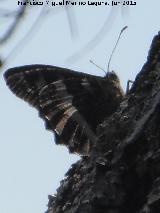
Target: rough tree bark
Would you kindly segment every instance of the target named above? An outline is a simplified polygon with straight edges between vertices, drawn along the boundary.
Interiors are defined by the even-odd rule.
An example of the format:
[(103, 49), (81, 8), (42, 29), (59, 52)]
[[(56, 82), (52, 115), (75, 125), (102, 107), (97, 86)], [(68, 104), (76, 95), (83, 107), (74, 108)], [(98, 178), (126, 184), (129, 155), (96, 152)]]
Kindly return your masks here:
[(65, 179), (61, 181), (61, 185), (57, 190), (56, 196), (49, 196), (48, 209), (45, 213), (135, 213), (156, 213), (160, 212), (160, 32), (153, 40), (148, 56), (147, 61), (138, 75), (129, 94), (125, 98), (120, 105), (119, 109), (99, 126), (97, 132), (99, 136), (99, 140), (89, 157), (84, 157), (72, 166), (66, 175)]

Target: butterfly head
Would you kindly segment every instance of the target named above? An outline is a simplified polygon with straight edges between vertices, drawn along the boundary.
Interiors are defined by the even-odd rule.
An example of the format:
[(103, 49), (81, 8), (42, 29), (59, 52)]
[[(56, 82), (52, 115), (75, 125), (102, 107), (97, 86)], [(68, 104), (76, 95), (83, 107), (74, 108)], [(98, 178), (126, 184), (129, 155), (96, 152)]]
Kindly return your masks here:
[(124, 93), (122, 88), (120, 84), (120, 80), (116, 73), (113, 71), (109, 72), (108, 71), (105, 77), (104, 77), (107, 82), (107, 84), (111, 93), (112, 93), (114, 99), (114, 97), (115, 97), (119, 99), (120, 98), (121, 100), (123, 96), (124, 98)]
[(115, 72), (113, 71), (109, 72), (107, 72), (105, 78), (110, 80), (114, 82), (120, 82), (119, 78)]

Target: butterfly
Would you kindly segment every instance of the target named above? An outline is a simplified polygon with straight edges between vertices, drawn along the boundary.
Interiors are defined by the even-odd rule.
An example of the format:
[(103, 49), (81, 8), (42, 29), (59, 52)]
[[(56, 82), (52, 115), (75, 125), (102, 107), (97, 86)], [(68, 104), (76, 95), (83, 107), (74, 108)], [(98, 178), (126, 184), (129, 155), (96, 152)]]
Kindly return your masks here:
[(40, 65), (36, 64), (34, 65), (28, 65), (9, 69), (5, 72), (4, 76), (6, 83), (14, 94), (27, 102), (38, 110), (40, 116), (45, 122), (46, 128), (54, 132), (56, 144), (62, 144), (67, 146), (70, 152), (72, 152), (84, 155), (88, 155), (97, 141), (96, 130), (97, 126), (106, 118), (110, 116), (116, 110), (124, 96), (123, 90), (121, 88), (119, 80), (115, 72), (107, 72), (106, 76), (104, 77), (97, 76), (79, 72), (64, 68), (48, 65)]

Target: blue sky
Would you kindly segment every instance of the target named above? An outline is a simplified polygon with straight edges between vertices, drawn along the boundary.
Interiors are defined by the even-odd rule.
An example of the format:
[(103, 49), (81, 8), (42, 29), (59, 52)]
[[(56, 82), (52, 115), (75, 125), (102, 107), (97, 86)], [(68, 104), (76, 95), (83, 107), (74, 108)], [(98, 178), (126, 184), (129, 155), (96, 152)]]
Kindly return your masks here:
[[(128, 79), (134, 80), (135, 76), (141, 69), (146, 60), (147, 55), (153, 36), (157, 34), (160, 29), (160, 15), (159, 11), (160, 5), (160, 0), (148, 1), (142, 0), (140, 1), (136, 0), (137, 5), (124, 8), (118, 7), (112, 8), (111, 6), (93, 7), (74, 7), (74, 15), (76, 18), (79, 34), (77, 32), (75, 40), (71, 39), (66, 13), (63, 8), (56, 9), (50, 6), (51, 14), (47, 16), (42, 16), (32, 35), (23, 40), (23, 44), (16, 50), (8, 60), (2, 71), (5, 71), (7, 68), (27, 64), (33, 64), (37, 63), (55, 65), (63, 67), (67, 67), (79, 71), (104, 76), (104, 72), (92, 65), (88, 60), (92, 59), (99, 65), (106, 69), (109, 58), (119, 33), (122, 28), (127, 24), (128, 28), (123, 34), (113, 58), (111, 64), (110, 68), (116, 71), (120, 78), (124, 90)], [(54, 145), (54, 138), (53, 133), (45, 130), (44, 123), (38, 116), (37, 111), (11, 93), (5, 84), (3, 77), (1, 72), (0, 81), (0, 95), (1, 99), (0, 110), (1, 123), (0, 158), (0, 167), (1, 171), (0, 182), (0, 213), (12, 213), (42, 213), (46, 210), (47, 198), (48, 194), (54, 194), (62, 179), (72, 163), (78, 160), (79, 156), (69, 154), (65, 147)], [(30, 10), (9, 42), (1, 47), (1, 57), (5, 58), (14, 47), (26, 34), (40, 13), (41, 7), (36, 8), (30, 7)], [(105, 26), (105, 30), (98, 36), (98, 42), (91, 43), (91, 47), (86, 54), (82, 53), (74, 63), (68, 63), (68, 58), (88, 44), (103, 26), (109, 16), (111, 17)], [(4, 5), (10, 8), (17, 8), (17, 1), (10, 1)], [(8, 22), (2, 19), (0, 23), (1, 32), (7, 26)], [(0, 7), (3, 7), (3, 2)]]

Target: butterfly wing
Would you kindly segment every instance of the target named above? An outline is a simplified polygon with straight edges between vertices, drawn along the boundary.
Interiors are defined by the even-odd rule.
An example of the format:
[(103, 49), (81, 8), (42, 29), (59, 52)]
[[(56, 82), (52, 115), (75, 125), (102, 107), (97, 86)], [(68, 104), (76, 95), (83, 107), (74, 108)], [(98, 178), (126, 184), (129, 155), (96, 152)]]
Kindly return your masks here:
[(29, 65), (10, 69), (4, 75), (8, 86), (17, 96), (23, 99), (39, 110), (40, 115), (45, 121), (47, 129), (54, 131), (56, 138), (56, 144), (63, 144), (67, 145), (70, 151), (80, 153), (87, 154), (91, 148), (97, 141), (96, 133), (96, 127), (105, 117), (111, 115), (118, 103), (114, 104), (112, 102), (115, 96), (114, 91), (112, 83), (109, 79), (105, 79), (101, 77), (91, 75), (77, 72), (68, 69), (46, 65)]
[(73, 103), (74, 98), (72, 94), (68, 93), (66, 85), (65, 86), (66, 81), (59, 80), (48, 85), (43, 88), (42, 89), (39, 94), (40, 108), (40, 116), (45, 119), (46, 123), (46, 127), (51, 130), (55, 129), (54, 130), (56, 134), (56, 144), (66, 144), (71, 152), (84, 153), (88, 153), (90, 149), (90, 141), (92, 141), (92, 145), (96, 143), (97, 138), (96, 138), (95, 134), (78, 109)]

